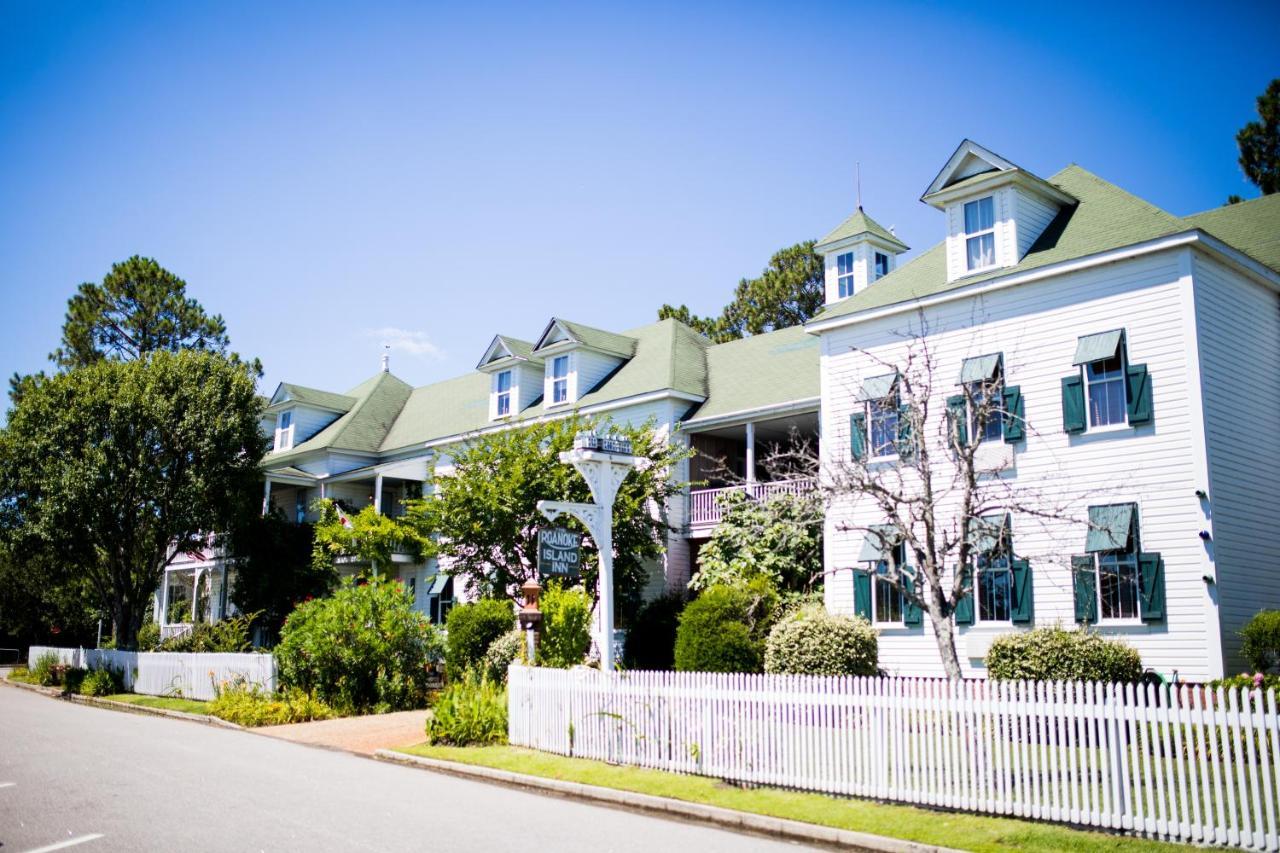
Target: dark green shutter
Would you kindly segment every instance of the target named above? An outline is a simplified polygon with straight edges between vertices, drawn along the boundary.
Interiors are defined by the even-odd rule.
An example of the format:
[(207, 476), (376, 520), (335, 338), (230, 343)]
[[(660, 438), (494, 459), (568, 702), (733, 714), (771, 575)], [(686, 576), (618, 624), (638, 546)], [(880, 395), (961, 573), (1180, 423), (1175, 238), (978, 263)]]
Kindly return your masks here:
[(903, 460), (910, 460), (914, 458), (914, 438), (912, 432), (911, 408), (907, 405), (900, 405), (898, 411), (898, 435), (897, 448), (899, 457)]
[(912, 577), (906, 573), (905, 566), (899, 573), (899, 583), (903, 591), (903, 624), (909, 626), (916, 626), (921, 624), (922, 618), (922, 609), (918, 604), (908, 599), (907, 594), (914, 590), (914, 582)]
[(1140, 593), (1140, 616), (1144, 622), (1159, 621), (1165, 619), (1165, 590), (1163, 562), (1159, 553), (1143, 553), (1138, 556)]
[(967, 568), (961, 569), (963, 597), (956, 602), (954, 610), (955, 620), (958, 625), (973, 625), (975, 620), (975, 612), (973, 586), (973, 572)]
[(1096, 576), (1094, 558), (1090, 555), (1071, 557), (1073, 578), (1075, 621), (1079, 623), (1092, 623), (1097, 621)]
[(1013, 559), (1010, 564), (1011, 576), (1011, 621), (1015, 623), (1031, 623), (1034, 617), (1033, 582), (1031, 568), (1028, 559)]
[(1130, 425), (1139, 425), (1148, 423), (1152, 420), (1153, 414), (1151, 379), (1145, 364), (1128, 365), (1126, 372), (1128, 403), (1127, 407), (1128, 421)]
[(864, 411), (850, 415), (850, 442), (852, 458), (856, 460), (865, 460), (867, 455), (867, 444), (866, 415)]
[(1075, 433), (1084, 432), (1086, 425), (1086, 414), (1083, 383), (1083, 377), (1077, 373), (1061, 379), (1062, 397), (1063, 423), (1064, 430), (1068, 433)]
[(860, 570), (854, 570), (854, 614), (862, 617), (868, 621), (872, 619), (871, 582), (871, 572)]
[(957, 395), (948, 398), (946, 402), (950, 428), (954, 431), (956, 445), (962, 447), (968, 444), (967, 428), (967, 399), (965, 395)]
[(1025, 420), (1023, 399), (1019, 386), (1011, 386), (1005, 388), (1003, 392), (1004, 406), (1005, 413), (1003, 419), (1003, 438), (1005, 442), (1016, 442), (1025, 439)]

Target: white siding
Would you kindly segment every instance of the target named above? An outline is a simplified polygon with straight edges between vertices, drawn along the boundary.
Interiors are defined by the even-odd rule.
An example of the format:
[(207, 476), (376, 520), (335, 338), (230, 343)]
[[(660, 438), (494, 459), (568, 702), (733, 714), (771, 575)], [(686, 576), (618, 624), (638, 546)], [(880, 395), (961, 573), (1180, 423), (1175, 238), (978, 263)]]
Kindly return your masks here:
[(1239, 629), (1259, 609), (1280, 607), (1280, 498), (1280, 337), (1280, 296), (1203, 255), (1194, 255), (1195, 303), (1209, 465), (1209, 519), (1201, 522), (1212, 527), (1212, 550), (1216, 565), (1222, 641), (1228, 671), (1241, 671), (1247, 665), (1239, 655)]
[(1025, 255), (1032, 245), (1058, 213), (1058, 206), (1039, 196), (1015, 187), (1013, 203), (1013, 217), (1017, 243), (1015, 263)]
[(294, 447), (311, 438), (340, 417), (341, 416), (333, 412), (296, 406), (292, 410), (292, 416), (294, 428)]
[[(1195, 499), (1197, 458), (1203, 468), (1203, 448), (1193, 440), (1188, 420), (1200, 412), (1188, 396), (1185, 320), (1190, 303), (1176, 253), (1165, 253), (927, 308), (930, 348), (934, 359), (929, 440), (939, 445), (945, 397), (953, 393), (963, 357), (1002, 350), (1008, 384), (1021, 386), (1029, 428), (1026, 442), (1015, 446), (1013, 481), (1019, 490), (1036, 491), (1048, 500), (1069, 501), (1072, 520), (1039, 521), (1014, 514), (1014, 550), (1032, 561), (1036, 625), (1073, 622), (1070, 556), (1083, 551), (1088, 504), (1134, 501), (1139, 505), (1142, 549), (1161, 552), (1166, 562), (1167, 620), (1155, 625), (1100, 626), (1104, 633), (1122, 636), (1140, 649), (1145, 665), (1167, 673), (1175, 669), (1185, 678), (1206, 678), (1216, 668), (1207, 649), (1218, 628), (1204, 585), (1199, 508)], [(1068, 436), (1062, 430), (1060, 378), (1070, 373), (1078, 335), (1125, 326), (1131, 360), (1148, 364), (1153, 383), (1155, 423), (1119, 431)], [(823, 337), (822, 377), (824, 453), (847, 459), (849, 416), (861, 377), (884, 372), (883, 363), (902, 364), (909, 344), (901, 334), (918, 332), (919, 316), (913, 311), (828, 332)], [(864, 533), (849, 529), (883, 521), (869, 500), (832, 507), (826, 527), (827, 604), (833, 611), (852, 611), (852, 575)], [(921, 628), (885, 628), (881, 638), (880, 664), (893, 674), (942, 674), (927, 615)], [(980, 674), (982, 648), (994, 629), (977, 626), (961, 629), (958, 649), (969, 673)], [(855, 344), (871, 354), (851, 352)]]
[(570, 394), (571, 399), (576, 400), (589, 393), (609, 374), (623, 363), (623, 359), (617, 357), (580, 349), (575, 352), (571, 361)]

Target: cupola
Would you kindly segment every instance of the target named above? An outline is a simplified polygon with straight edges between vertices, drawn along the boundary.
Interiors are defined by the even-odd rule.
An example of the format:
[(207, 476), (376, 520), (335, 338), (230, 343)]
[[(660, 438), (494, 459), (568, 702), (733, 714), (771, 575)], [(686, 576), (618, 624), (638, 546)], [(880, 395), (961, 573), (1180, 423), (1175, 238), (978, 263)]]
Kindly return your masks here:
[(967, 139), (962, 142), (924, 193), (921, 200), (945, 213), (947, 220), (946, 254), (948, 282), (1016, 265), (1062, 209), (1076, 204), (1074, 197), (977, 143)]
[(866, 214), (860, 204), (855, 213), (816, 244), (815, 249), (824, 259), (825, 304), (829, 304), (861, 291), (896, 268), (898, 256), (909, 248), (892, 233)]

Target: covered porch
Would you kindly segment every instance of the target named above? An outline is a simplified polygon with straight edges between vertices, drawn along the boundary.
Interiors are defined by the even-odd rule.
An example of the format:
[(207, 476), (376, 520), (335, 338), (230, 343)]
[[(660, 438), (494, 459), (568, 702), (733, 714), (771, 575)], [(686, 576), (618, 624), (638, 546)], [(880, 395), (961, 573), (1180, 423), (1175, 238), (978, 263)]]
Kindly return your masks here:
[(159, 626), (162, 641), (190, 633), (195, 624), (216, 622), (236, 613), (236, 608), (229, 598), (234, 581), (234, 571), (225, 559), (211, 550), (180, 555), (166, 567), (163, 581), (156, 591), (153, 616)]
[(770, 458), (807, 445), (811, 453), (816, 455), (819, 445), (819, 413), (815, 409), (689, 429), (690, 444), (695, 454), (690, 461), (690, 480), (694, 484), (690, 491), (689, 527), (691, 536), (707, 535), (721, 519), (720, 496), (727, 492), (742, 491), (761, 501), (777, 494), (800, 494), (813, 490), (815, 483), (812, 477), (774, 468), (768, 464)]

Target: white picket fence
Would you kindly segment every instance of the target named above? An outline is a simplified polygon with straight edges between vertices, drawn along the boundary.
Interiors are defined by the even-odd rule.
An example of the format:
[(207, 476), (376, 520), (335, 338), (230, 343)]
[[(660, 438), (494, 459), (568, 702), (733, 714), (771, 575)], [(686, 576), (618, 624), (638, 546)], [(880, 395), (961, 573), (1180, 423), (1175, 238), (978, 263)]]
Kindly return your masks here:
[(256, 653), (214, 653), (132, 652), (116, 650), (31, 646), (28, 656), (28, 666), (32, 667), (41, 655), (51, 652), (57, 654), (61, 663), (87, 669), (105, 667), (114, 669), (122, 674), (126, 690), (142, 694), (210, 700), (216, 696), (216, 686), (226, 682), (240, 681), (260, 686), (267, 691), (274, 691), (276, 686), (276, 669), (273, 655)]
[(1280, 791), (1280, 719), (1275, 692), (1081, 683), (968, 681), (959, 683), (930, 679), (780, 676), (658, 672), (601, 673), (590, 669), (560, 670), (512, 666), (509, 681), (509, 739), (512, 744), (568, 755), (723, 779), (1129, 831), (1157, 838), (1271, 850), (1280, 849), (1278, 798)]

